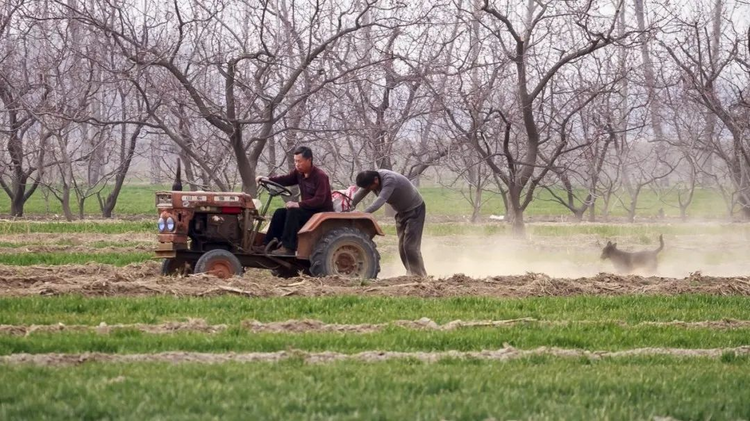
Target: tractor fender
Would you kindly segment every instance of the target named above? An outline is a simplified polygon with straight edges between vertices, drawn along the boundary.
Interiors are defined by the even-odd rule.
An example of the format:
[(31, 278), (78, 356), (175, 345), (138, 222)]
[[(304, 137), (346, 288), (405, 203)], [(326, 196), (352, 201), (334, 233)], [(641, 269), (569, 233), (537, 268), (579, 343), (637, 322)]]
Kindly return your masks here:
[(316, 214), (302, 227), (298, 233), (298, 247), (296, 256), (300, 259), (309, 259), (314, 247), (318, 240), (331, 230), (342, 227), (348, 227), (360, 230), (372, 239), (376, 235), (384, 236), (385, 235), (373, 216), (369, 213), (353, 212), (340, 213), (336, 212), (322, 212)]

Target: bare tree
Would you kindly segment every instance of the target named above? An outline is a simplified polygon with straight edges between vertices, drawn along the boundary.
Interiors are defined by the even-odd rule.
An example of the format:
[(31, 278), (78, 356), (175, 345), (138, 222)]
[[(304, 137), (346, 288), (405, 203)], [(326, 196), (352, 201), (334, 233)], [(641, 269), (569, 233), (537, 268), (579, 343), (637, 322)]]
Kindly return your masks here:
[(634, 222), (637, 214), (640, 195), (644, 189), (669, 176), (675, 169), (678, 163), (673, 163), (661, 158), (657, 152), (656, 148), (648, 146), (643, 141), (639, 144), (631, 145), (626, 149), (620, 149), (617, 154), (621, 161), (621, 166), (629, 168), (628, 177), (627, 181), (623, 181), (624, 191), (617, 195), (618, 202), (626, 209), (628, 222)]
[(746, 219), (750, 219), (750, 142), (748, 138), (748, 126), (743, 114), (738, 112), (736, 105), (740, 103), (741, 88), (737, 88), (733, 66), (742, 53), (741, 44), (743, 37), (730, 27), (724, 32), (729, 44), (726, 49), (714, 50), (716, 44), (706, 35), (708, 22), (703, 19), (691, 22), (684, 22), (680, 25), (681, 31), (678, 39), (672, 43), (663, 42), (662, 44), (682, 72), (683, 84), (694, 100), (705, 107), (719, 119), (729, 132), (731, 139), (724, 141), (720, 139), (707, 139), (713, 155), (722, 161), (729, 170), (742, 214)]
[(39, 186), (41, 175), (45, 167), (45, 152), (52, 133), (40, 126), (35, 113), (45, 108), (51, 90), (45, 81), (45, 73), (50, 63), (38, 54), (39, 50), (28, 34), (38, 34), (45, 29), (22, 22), (18, 17), (25, 1), (15, 0), (5, 3), (0, 19), (0, 44), (3, 53), (0, 63), (0, 102), (2, 106), (0, 118), (4, 147), (9, 152), (0, 169), (0, 185), (10, 198), (11, 204), (10, 211), (12, 216), (23, 216), (25, 204)]
[[(484, 205), (494, 196), (501, 195), (507, 204), (506, 192), (502, 190), (502, 185), (488, 166), (483, 158), (479, 156), (471, 145), (458, 143), (459, 147), (452, 151), (444, 161), (442, 167), (451, 171), (443, 176), (438, 175), (441, 185), (458, 192), (471, 207), (472, 211), (470, 218), (471, 223), (478, 222)], [(495, 190), (496, 182), (499, 188)], [(444, 177), (447, 181), (441, 181)]]
[[(106, 218), (111, 218), (120, 195), (134, 157), (138, 140), (149, 116), (145, 112), (139, 99), (136, 97), (131, 100), (136, 104), (136, 112), (140, 114), (140, 119), (144, 122), (133, 125), (123, 124), (119, 124), (119, 148), (117, 154), (117, 163), (112, 172), (114, 179), (114, 184), (106, 197), (102, 196), (101, 192), (97, 192), (97, 197), (102, 216)], [(118, 91), (120, 95), (121, 105), (121, 113), (123, 121), (128, 119), (128, 108), (127, 103), (131, 96), (125, 88), (119, 87)]]
[[(715, 135), (716, 128), (702, 120), (694, 117), (703, 113), (703, 107), (691, 100), (688, 94), (678, 82), (665, 90), (665, 115), (670, 113), (671, 131), (675, 135), (670, 139), (665, 139), (671, 152), (682, 157), (681, 165), (676, 168), (675, 173), (677, 182), (667, 189), (655, 184), (654, 188), (663, 205), (677, 208), (683, 221), (687, 220), (688, 209), (693, 202), (698, 185), (700, 176), (707, 172), (714, 173), (715, 165), (707, 165), (711, 152), (706, 146)], [(670, 195), (677, 195), (677, 205), (671, 200)], [(679, 72), (675, 72), (677, 77), (679, 79)]]
[(590, 222), (595, 221), (595, 204), (599, 195), (600, 183), (607, 159), (611, 154), (616, 138), (613, 129), (601, 121), (601, 117), (595, 115), (590, 111), (587, 116), (586, 120), (591, 119), (582, 125), (582, 134), (589, 143), (574, 154), (561, 160), (559, 164), (551, 167), (552, 176), (550, 182), (543, 181), (541, 185), (548, 191), (554, 201), (560, 204), (572, 212), (577, 221), (582, 221), (585, 213), (590, 209)]
[[(485, 0), (482, 9), (490, 18), (492, 27), (499, 48), (507, 54), (515, 65), (516, 81), (516, 109), (521, 118), (526, 138), (518, 158), (512, 160), (512, 166), (519, 169), (509, 184), (509, 195), (513, 215), (513, 231), (518, 234), (524, 234), (523, 212), (530, 202), (536, 185), (534, 180), (539, 180), (565, 149), (565, 140), (561, 138), (543, 162), (539, 152), (546, 140), (542, 138), (538, 121), (541, 115), (550, 110), (542, 99), (548, 91), (549, 85), (566, 65), (591, 55), (596, 51), (619, 42), (627, 41), (636, 32), (615, 33), (616, 24), (623, 2), (619, 2), (612, 17), (602, 18), (592, 12), (595, 2), (577, 4), (528, 0), (526, 4), (525, 16), (517, 20), (509, 13), (495, 7)], [(564, 24), (561, 18), (576, 23), (566, 28), (569, 42), (543, 52), (543, 39), (550, 37), (552, 29)], [(541, 167), (540, 174), (534, 172)], [(554, 36), (559, 44), (560, 39)]]
[[(426, 83), (439, 73), (436, 64), (440, 64), (442, 54), (452, 49), (452, 43), (441, 44), (436, 37), (436, 30), (432, 25), (420, 22), (418, 16), (410, 26), (377, 36), (370, 27), (362, 31), (362, 40), (347, 51), (347, 55), (340, 57), (337, 66), (342, 72), (345, 61), (372, 63), (364, 73), (352, 73), (345, 79), (349, 83), (341, 90), (346, 101), (335, 113), (340, 126), (347, 134), (347, 153), (357, 152), (360, 165), (399, 171), (410, 179), (415, 180), (436, 161), (445, 156), (450, 148), (435, 141), (435, 123), (440, 117), (438, 104)], [(453, 25), (454, 34), (458, 29), (457, 25)]]
[[(79, 21), (111, 37), (123, 55), (140, 66), (158, 68), (160, 78), (173, 78), (190, 100), (189, 107), (224, 136), (224, 140), (231, 147), (244, 190), (252, 194), (256, 193), (255, 178), (258, 162), (268, 142), (274, 136), (276, 123), (315, 93), (340, 78), (341, 74), (311, 75), (310, 69), (323, 54), (344, 38), (368, 25), (373, 27), (377, 22), (363, 23), (363, 15), (376, 8), (374, 0), (344, 5), (333, 3), (318, 3), (309, 7), (293, 9), (294, 16), (288, 16), (283, 4), (262, 3), (259, 7), (244, 5), (238, 18), (234, 8), (219, 1), (192, 5), (156, 5), (155, 15), (142, 14), (133, 19), (134, 7), (125, 3), (116, 6), (109, 3), (94, 2), (94, 7), (80, 6), (76, 8), (58, 1), (61, 6), (70, 10)], [(287, 44), (276, 44), (274, 33), (280, 28), (268, 22), (273, 19), (288, 20), (296, 29), (298, 35), (292, 44), (291, 56)], [(294, 91), (304, 79), (312, 82), (304, 92)], [(250, 20), (250, 25), (239, 25), (242, 20)], [(158, 31), (165, 26), (169, 31)], [(244, 137), (250, 130), (250, 139)], [(354, 70), (348, 67), (344, 73)]]
[[(46, 190), (61, 202), (64, 215), (69, 221), (74, 218), (71, 204), (74, 194), (79, 218), (84, 218), (85, 203), (89, 197), (97, 196), (102, 214), (110, 218), (135, 154), (137, 140), (147, 117), (131, 83), (118, 74), (107, 71), (117, 67), (119, 59), (114, 55), (107, 41), (82, 27), (75, 19), (39, 19), (37, 24), (47, 29), (43, 35), (44, 52), (51, 67), (44, 79), (50, 94), (45, 108), (34, 112), (39, 123), (54, 139), (47, 154), (51, 161), (47, 164), (58, 176), (47, 181)], [(131, 118), (135, 123), (134, 133), (127, 133)], [(101, 198), (102, 191), (111, 187), (106, 199)], [(77, 4), (75, 0), (68, 0), (71, 7)], [(118, 128), (120, 140), (116, 140)], [(120, 120), (113, 123), (109, 120)]]
[[(657, 154), (661, 159), (665, 153), (664, 132), (662, 121), (662, 112), (661, 99), (659, 96), (660, 89), (657, 85), (660, 79), (656, 76), (662, 72), (656, 72), (652, 56), (646, 23), (645, 0), (633, 0), (635, 8), (634, 12), (636, 17), (640, 40), (640, 51), (642, 60), (644, 81), (646, 89), (649, 106), (649, 115), (653, 132), (653, 141), (657, 148)], [(667, 184), (668, 178), (661, 179)]]
[[(376, 166), (402, 172), (416, 184), (428, 168), (440, 164), (434, 172), (442, 183), (463, 192), (477, 218), (487, 198), (501, 195), (514, 233), (524, 234), (524, 212), (543, 192), (577, 219), (607, 217), (615, 201), (624, 205), (632, 221), (637, 215), (643, 191), (653, 190), (667, 206), (675, 206), (685, 218), (702, 179), (724, 196), (728, 211), (750, 217), (750, 37), (746, 24), (747, 1), (704, 0), (678, 5), (657, 0), (592, 0), (584, 2), (541, 0), (451, 0), (421, 3), (375, 0), (250, 2), (217, 0), (156, 3), (139, 0), (8, 0), (0, 5), (0, 186), (10, 198), (12, 215), (23, 215), (23, 205), (41, 185), (47, 197), (59, 198), (67, 219), (82, 217), (85, 203), (95, 196), (103, 215), (112, 217), (121, 188), (134, 176), (132, 169), (138, 160), (151, 158), (151, 171), (160, 180), (171, 176), (179, 157), (189, 189), (237, 189), (256, 194), (255, 175), (291, 170), (293, 149), (303, 143), (315, 147), (316, 163), (324, 167), (337, 187), (349, 185), (358, 171)], [(672, 187), (658, 181), (672, 178)]]

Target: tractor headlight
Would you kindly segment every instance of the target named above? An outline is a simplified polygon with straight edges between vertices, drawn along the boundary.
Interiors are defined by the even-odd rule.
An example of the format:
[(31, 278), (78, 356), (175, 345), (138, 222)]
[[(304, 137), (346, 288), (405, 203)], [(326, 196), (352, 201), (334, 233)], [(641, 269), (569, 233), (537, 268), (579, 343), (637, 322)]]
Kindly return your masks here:
[(174, 220), (171, 216), (166, 219), (166, 228), (168, 232), (174, 231), (175, 227), (175, 222)]
[(166, 222), (165, 219), (160, 217), (157, 224), (158, 226), (159, 231), (162, 232), (164, 231), (166, 226)]

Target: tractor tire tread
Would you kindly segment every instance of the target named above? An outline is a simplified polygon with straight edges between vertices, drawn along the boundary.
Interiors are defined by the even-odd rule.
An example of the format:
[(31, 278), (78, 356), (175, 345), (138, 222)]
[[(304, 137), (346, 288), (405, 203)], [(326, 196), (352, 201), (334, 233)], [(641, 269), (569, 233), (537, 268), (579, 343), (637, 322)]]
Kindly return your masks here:
[(342, 238), (353, 237), (363, 242), (364, 244), (369, 245), (373, 254), (374, 272), (369, 278), (376, 278), (380, 270), (380, 255), (375, 243), (366, 235), (362, 231), (348, 227), (340, 227), (332, 230), (323, 236), (314, 247), (310, 259), (310, 272), (313, 276), (320, 277), (329, 275), (326, 269), (326, 255), (328, 250), (334, 242)]
[(244, 269), (238, 258), (232, 252), (222, 249), (213, 249), (203, 254), (196, 262), (194, 272), (197, 273), (205, 273), (208, 265), (211, 260), (215, 258), (227, 259), (233, 267), (236, 276), (241, 276)]

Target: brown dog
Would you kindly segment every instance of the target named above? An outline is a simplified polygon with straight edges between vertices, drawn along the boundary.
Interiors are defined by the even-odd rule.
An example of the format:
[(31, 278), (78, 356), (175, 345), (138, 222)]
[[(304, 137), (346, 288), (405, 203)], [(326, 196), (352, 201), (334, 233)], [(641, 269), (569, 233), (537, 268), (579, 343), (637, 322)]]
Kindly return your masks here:
[(660, 245), (657, 249), (652, 251), (630, 252), (621, 251), (617, 249), (617, 244), (609, 241), (602, 251), (601, 259), (611, 259), (617, 272), (624, 273), (631, 273), (639, 269), (652, 273), (656, 271), (658, 263), (657, 258), (658, 253), (663, 250), (664, 246), (662, 235), (659, 236)]

